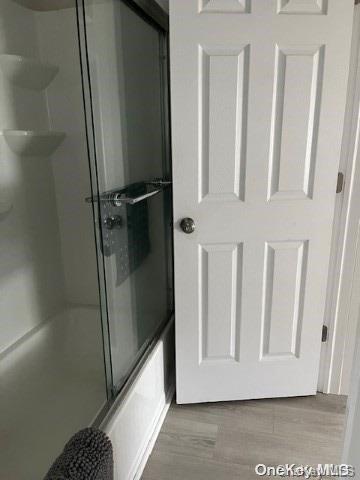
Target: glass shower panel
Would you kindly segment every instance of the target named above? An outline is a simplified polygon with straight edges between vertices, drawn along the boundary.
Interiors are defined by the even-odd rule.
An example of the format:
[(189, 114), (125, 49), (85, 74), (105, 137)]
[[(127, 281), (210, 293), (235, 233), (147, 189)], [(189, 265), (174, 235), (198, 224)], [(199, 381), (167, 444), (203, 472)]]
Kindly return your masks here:
[(86, 55), (88, 59), (96, 159), (94, 170), (97, 180), (98, 195), (89, 200), (97, 203), (99, 238), (105, 274), (106, 301), (110, 339), (113, 382), (116, 391), (121, 387), (145, 349), (172, 313), (171, 266), (171, 197), (170, 172), (167, 143), (165, 98), (166, 38), (162, 30), (142, 16), (132, 6), (132, 2), (113, 0), (100, 2), (88, 0), (84, 2), (84, 14), (87, 43)]

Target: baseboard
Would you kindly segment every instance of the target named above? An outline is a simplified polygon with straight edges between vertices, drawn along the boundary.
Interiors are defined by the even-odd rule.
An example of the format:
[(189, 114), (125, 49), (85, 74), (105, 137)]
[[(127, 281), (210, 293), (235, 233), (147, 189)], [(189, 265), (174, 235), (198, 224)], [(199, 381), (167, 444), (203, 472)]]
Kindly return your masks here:
[(153, 426), (153, 432), (147, 445), (145, 449), (142, 453), (139, 459), (138, 466), (135, 474), (132, 474), (129, 478), (136, 480), (140, 480), (145, 468), (145, 467), (153, 449), (162, 426), (165, 419), (175, 393), (175, 377), (174, 382), (170, 389), (166, 399), (165, 404), (162, 409), (159, 416), (158, 416), (157, 420)]

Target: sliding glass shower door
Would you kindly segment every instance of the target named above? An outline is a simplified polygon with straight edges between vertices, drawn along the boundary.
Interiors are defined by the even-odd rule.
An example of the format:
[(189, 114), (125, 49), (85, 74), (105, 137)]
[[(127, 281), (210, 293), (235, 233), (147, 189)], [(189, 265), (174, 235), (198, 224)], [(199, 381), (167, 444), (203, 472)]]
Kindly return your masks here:
[[(167, 73), (166, 34), (164, 28), (138, 8), (137, 2), (114, 0), (86, 0), (79, 2), (78, 13), (87, 116), (89, 152), (92, 176), (93, 194), (87, 201), (95, 210), (104, 327), (110, 337), (108, 375), (116, 392), (120, 389), (144, 352), (171, 314), (172, 310), (171, 183), (167, 112)], [(160, 10), (155, 9), (159, 17), (161, 23)]]

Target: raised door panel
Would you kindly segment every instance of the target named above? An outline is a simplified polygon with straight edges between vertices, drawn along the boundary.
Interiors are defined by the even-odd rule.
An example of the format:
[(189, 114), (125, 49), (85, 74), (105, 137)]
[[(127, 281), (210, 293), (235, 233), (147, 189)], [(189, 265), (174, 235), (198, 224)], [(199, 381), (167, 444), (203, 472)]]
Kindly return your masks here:
[(260, 355), (261, 360), (272, 360), (282, 358), (286, 359), (299, 357), (305, 288), (307, 256), (308, 245), (307, 241), (266, 242), (265, 251), (262, 326), (262, 345)]
[(239, 349), (241, 306), (242, 254), (242, 245), (232, 244), (210, 244), (199, 246), (199, 289), (200, 295), (199, 299), (200, 363), (211, 361), (239, 361)]
[(273, 200), (312, 198), (318, 135), (324, 52), (324, 46), (293, 47), (289, 48), (276, 46), (273, 102), (270, 145), (268, 199)]
[(278, 0), (278, 13), (283, 14), (327, 14), (327, 0)]
[(199, 53), (200, 58), (199, 63), (200, 103), (199, 121), (200, 131), (200, 144), (199, 201), (206, 200), (245, 200), (246, 140), (247, 108), (249, 71), (249, 46), (237, 49), (200, 48)]
[(250, 13), (250, 0), (200, 0), (200, 13)]

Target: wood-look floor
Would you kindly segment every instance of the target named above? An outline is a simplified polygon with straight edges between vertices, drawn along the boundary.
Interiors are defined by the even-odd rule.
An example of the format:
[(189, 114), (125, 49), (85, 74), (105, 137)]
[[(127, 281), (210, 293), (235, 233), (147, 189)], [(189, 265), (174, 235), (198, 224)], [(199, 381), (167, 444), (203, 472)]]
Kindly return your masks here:
[(271, 465), (285, 464), (314, 465), (321, 463), (337, 463), (340, 459), (345, 411), (346, 397), (319, 394), (313, 397), (305, 397), (188, 405), (180, 405), (172, 404), (169, 411), (143, 474), (142, 480), (243, 480), (259, 478), (255, 473), (254, 466), (260, 463)]

